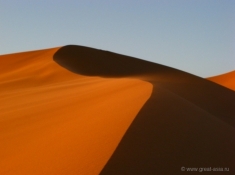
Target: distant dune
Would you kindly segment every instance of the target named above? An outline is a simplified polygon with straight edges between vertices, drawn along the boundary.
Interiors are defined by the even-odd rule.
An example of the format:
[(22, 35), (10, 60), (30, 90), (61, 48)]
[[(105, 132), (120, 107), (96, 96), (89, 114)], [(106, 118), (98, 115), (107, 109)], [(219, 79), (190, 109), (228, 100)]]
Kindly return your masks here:
[[(0, 120), (0, 174), (7, 175), (95, 175), (99, 174), (110, 175), (182, 174), (182, 170), (187, 172), (186, 168), (230, 168), (225, 174), (234, 174), (235, 152), (234, 128), (235, 104), (235, 92), (207, 80), (176, 69), (135, 58), (101, 50), (80, 46), (69, 45), (64, 47), (5, 55), (0, 56)], [(213, 174), (216, 172), (210, 171), (205, 174)]]
[(230, 72), (220, 75), (212, 77), (206, 78), (209, 80), (219, 84), (235, 91), (235, 71), (231, 71), (233, 72)]

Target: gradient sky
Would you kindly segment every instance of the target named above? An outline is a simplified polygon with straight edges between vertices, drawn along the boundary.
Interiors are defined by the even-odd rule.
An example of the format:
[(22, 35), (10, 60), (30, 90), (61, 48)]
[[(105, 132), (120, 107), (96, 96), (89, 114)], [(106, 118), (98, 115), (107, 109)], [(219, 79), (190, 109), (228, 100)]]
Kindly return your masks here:
[(147, 60), (179, 69), (203, 77), (211, 76), (235, 70), (235, 0), (98, 0), (40, 0), (36, 1), (28, 0), (0, 0), (0, 55), (17, 52), (41, 49), (60, 46), (71, 44), (80, 45), (106, 50)]

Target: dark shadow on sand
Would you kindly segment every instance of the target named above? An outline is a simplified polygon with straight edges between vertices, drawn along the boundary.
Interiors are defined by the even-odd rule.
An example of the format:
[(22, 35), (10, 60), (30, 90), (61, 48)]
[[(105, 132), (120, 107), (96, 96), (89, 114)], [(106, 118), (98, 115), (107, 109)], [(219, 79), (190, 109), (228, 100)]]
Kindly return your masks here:
[[(70, 45), (63, 47), (56, 52), (53, 59), (61, 66), (75, 73), (89, 76), (114, 77), (128, 77), (141, 79), (149, 82), (153, 84), (153, 90), (152, 95), (140, 111), (120, 142), (117, 148), (103, 169), (100, 174), (110, 175), (155, 174), (182, 174), (181, 167), (193, 167), (197, 168), (216, 167), (229, 167), (231, 171), (227, 174), (235, 172), (232, 168), (235, 162), (234, 118), (235, 114), (235, 92), (204, 79), (184, 72), (176, 69), (131, 57), (86, 47)], [(215, 174), (212, 171), (206, 174)]]

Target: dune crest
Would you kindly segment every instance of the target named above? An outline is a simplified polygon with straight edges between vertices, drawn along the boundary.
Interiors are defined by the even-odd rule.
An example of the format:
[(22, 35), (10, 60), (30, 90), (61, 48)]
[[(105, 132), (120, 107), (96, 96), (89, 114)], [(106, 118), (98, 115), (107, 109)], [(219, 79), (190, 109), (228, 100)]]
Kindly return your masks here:
[(223, 86), (235, 91), (235, 71), (232, 71), (224, 74), (211, 77), (207, 78), (207, 79)]

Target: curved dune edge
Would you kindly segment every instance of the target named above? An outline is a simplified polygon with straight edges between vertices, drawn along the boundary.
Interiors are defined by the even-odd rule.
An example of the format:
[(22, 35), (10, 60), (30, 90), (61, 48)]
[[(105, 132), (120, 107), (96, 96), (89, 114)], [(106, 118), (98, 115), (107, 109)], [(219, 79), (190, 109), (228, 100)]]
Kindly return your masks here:
[(141, 108), (150, 96), (152, 92), (152, 86), (150, 83), (135, 79), (125, 78), (105, 78), (77, 75), (63, 68), (54, 62), (52, 58), (54, 53), (60, 48), (50, 49), (6, 55), (0, 56), (0, 64), (4, 67), (0, 71), (0, 94), (1, 104), (0, 109), (1, 113), (0, 122), (0, 174), (9, 175), (23, 174), (26, 175), (47, 175), (60, 174), (79, 175), (88, 174), (93, 175), (99, 173), (107, 162), (129, 126)]
[(235, 91), (235, 71), (233, 71), (223, 74), (207, 78), (207, 79), (223, 86)]

